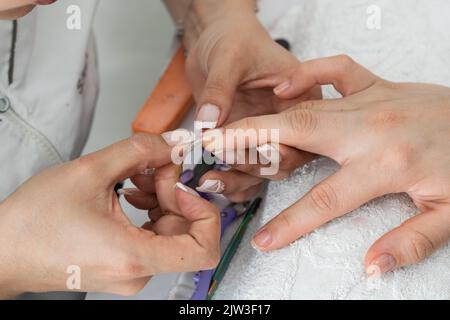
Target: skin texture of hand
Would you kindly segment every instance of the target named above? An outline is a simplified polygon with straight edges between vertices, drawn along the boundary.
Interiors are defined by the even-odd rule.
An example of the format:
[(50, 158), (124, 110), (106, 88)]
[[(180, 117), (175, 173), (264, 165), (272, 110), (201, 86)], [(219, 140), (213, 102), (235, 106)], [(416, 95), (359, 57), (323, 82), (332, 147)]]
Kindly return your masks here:
[[(290, 78), (298, 67), (298, 60), (290, 53), (275, 42), (258, 20), (255, 13), (255, 0), (249, 0), (204, 0), (194, 2), (185, 24), (186, 31), (184, 42), (188, 50), (187, 72), (198, 107), (196, 120), (210, 128), (251, 116), (277, 113), (302, 101), (321, 98), (320, 87), (315, 87), (292, 99), (279, 99), (272, 90)], [(261, 188), (267, 177), (260, 175), (260, 165), (236, 166), (229, 172), (214, 171), (206, 174), (200, 181), (201, 187), (200, 191), (223, 194), (232, 201), (239, 202), (253, 197)], [(283, 155), (279, 175), (269, 177), (273, 179), (281, 179), (287, 176), (296, 168), (312, 160), (314, 155), (284, 145), (281, 151)], [(217, 188), (220, 183), (223, 187)]]
[[(385, 272), (423, 260), (450, 239), (450, 88), (436, 85), (388, 82), (376, 76), (346, 56), (338, 56), (308, 62), (301, 64), (296, 75), (290, 79), (278, 96), (288, 99), (296, 96), (317, 84), (332, 84), (345, 98), (302, 103), (280, 114), (249, 118), (227, 125), (224, 129), (280, 129), (280, 143), (293, 147), (332, 158), (341, 165), (341, 169), (315, 187), (295, 204), (288, 208), (261, 229), (254, 239), (254, 244), (263, 251), (278, 249), (332, 220), (346, 214), (374, 198), (391, 193), (407, 193), (421, 212), (386, 234), (374, 243), (367, 253), (365, 261), (368, 274), (377, 271)], [(205, 133), (219, 138), (218, 143), (224, 143), (226, 148), (233, 148), (229, 141), (223, 141), (223, 131), (218, 129)], [(247, 141), (248, 147), (255, 147), (254, 143)]]
[[(192, 271), (214, 267), (219, 257), (219, 210), (182, 186), (173, 192), (179, 209), (179, 217), (190, 222), (184, 230), (171, 230), (169, 225), (163, 221), (156, 227), (151, 223), (147, 223), (141, 228), (132, 225), (122, 209), (114, 190), (115, 183), (130, 177), (135, 181), (146, 179), (146, 175), (138, 174), (147, 168), (160, 167), (170, 163), (171, 148), (159, 137), (139, 134), (100, 151), (46, 171), (30, 179), (0, 205), (0, 289), (0, 296), (12, 297), (23, 292), (67, 291), (66, 282), (68, 277), (67, 268), (72, 265), (79, 266), (81, 271), (81, 291), (107, 292), (125, 295), (135, 294), (146, 285), (151, 276), (159, 273)], [(150, 205), (153, 200), (149, 198), (137, 205), (143, 207)]]

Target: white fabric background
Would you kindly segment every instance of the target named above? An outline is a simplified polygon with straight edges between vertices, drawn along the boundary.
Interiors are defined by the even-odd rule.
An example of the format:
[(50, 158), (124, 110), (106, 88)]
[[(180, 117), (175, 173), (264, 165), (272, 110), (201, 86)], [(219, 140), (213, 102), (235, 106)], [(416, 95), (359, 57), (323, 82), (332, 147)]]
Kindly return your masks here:
[[(337, 166), (329, 160), (321, 159), (299, 170), (289, 180), (270, 184), (264, 204), (259, 216), (253, 223), (215, 298), (240, 299), (450, 299), (450, 245), (444, 247), (423, 263), (396, 271), (375, 282), (368, 281), (364, 271), (363, 262), (366, 251), (375, 240), (414, 214), (417, 210), (406, 195), (390, 196), (375, 200), (350, 214), (318, 229), (285, 249), (266, 254), (255, 251), (250, 245), (251, 235), (266, 222), (301, 197), (315, 184), (336, 170)], [(444, 0), (422, 1), (400, 0), (395, 1), (381, 0), (377, 1), (357, 0), (346, 1), (317, 0), (307, 1), (287, 11), (272, 30), (273, 36), (284, 36), (292, 42), (294, 52), (301, 60), (345, 53), (383, 77), (395, 81), (429, 82), (450, 86), (450, 39), (448, 14), (450, 10), (450, 3)], [(367, 8), (375, 3), (382, 9), (381, 30), (371, 30), (367, 28)], [(336, 96), (333, 90), (326, 90), (327, 97)]]

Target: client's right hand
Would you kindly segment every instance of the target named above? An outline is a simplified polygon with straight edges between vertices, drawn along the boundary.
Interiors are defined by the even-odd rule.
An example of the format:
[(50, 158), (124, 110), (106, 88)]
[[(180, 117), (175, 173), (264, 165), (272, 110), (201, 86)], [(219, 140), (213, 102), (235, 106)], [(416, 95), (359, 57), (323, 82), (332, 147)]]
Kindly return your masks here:
[(70, 275), (66, 272), (80, 271), (81, 286), (77, 291), (107, 292), (127, 295), (134, 294), (144, 287), (151, 276), (159, 273), (195, 271), (214, 267), (219, 258), (219, 210), (181, 185), (175, 192), (175, 198), (180, 210), (179, 215), (190, 222), (185, 232), (170, 232), (163, 234), (152, 229), (152, 225), (148, 223), (141, 228), (133, 226), (124, 213), (113, 188), (117, 182), (136, 175), (148, 168), (160, 167), (170, 163), (171, 148), (159, 137), (147, 135), (137, 135), (100, 151), (46, 171), (30, 179), (0, 205), (0, 296), (13, 297), (23, 292), (68, 291), (67, 282)]

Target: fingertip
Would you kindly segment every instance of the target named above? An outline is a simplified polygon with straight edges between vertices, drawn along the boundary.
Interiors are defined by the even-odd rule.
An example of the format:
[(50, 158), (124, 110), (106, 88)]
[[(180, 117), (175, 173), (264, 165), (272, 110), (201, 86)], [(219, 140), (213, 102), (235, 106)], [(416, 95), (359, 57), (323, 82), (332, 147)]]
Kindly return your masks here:
[(398, 265), (397, 260), (394, 256), (388, 253), (383, 253), (367, 260), (366, 263), (366, 272), (368, 276), (373, 276), (377, 274), (381, 275), (382, 274), (390, 272), (396, 269)]
[(175, 184), (175, 196), (178, 204), (183, 215), (190, 220), (195, 220), (209, 217), (211, 215), (211, 211), (214, 212), (216, 211), (216, 207), (207, 201), (200, 197), (200, 195), (194, 190), (180, 183)]
[(271, 246), (273, 245), (273, 240), (272, 231), (267, 227), (266, 227), (257, 232), (257, 233), (253, 238), (251, 243), (254, 248), (260, 251), (265, 252), (271, 250)]
[(392, 247), (392, 243), (389, 239), (389, 234), (385, 235), (379, 239), (370, 247), (365, 256), (364, 263), (366, 274), (370, 277), (390, 272), (399, 267), (399, 257), (396, 257), (396, 249)]

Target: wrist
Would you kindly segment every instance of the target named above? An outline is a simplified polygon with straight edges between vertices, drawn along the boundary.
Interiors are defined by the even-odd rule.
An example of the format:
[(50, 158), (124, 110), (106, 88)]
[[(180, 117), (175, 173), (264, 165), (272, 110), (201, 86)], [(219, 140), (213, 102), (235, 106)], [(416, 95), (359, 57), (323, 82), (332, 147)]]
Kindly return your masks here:
[(20, 268), (15, 262), (14, 253), (14, 249), (16, 246), (12, 237), (10, 228), (8, 228), (10, 215), (8, 212), (7, 206), (2, 202), (0, 204), (0, 235), (1, 233), (0, 242), (0, 299), (9, 299), (14, 298), (23, 292), (18, 288), (16, 272)]

